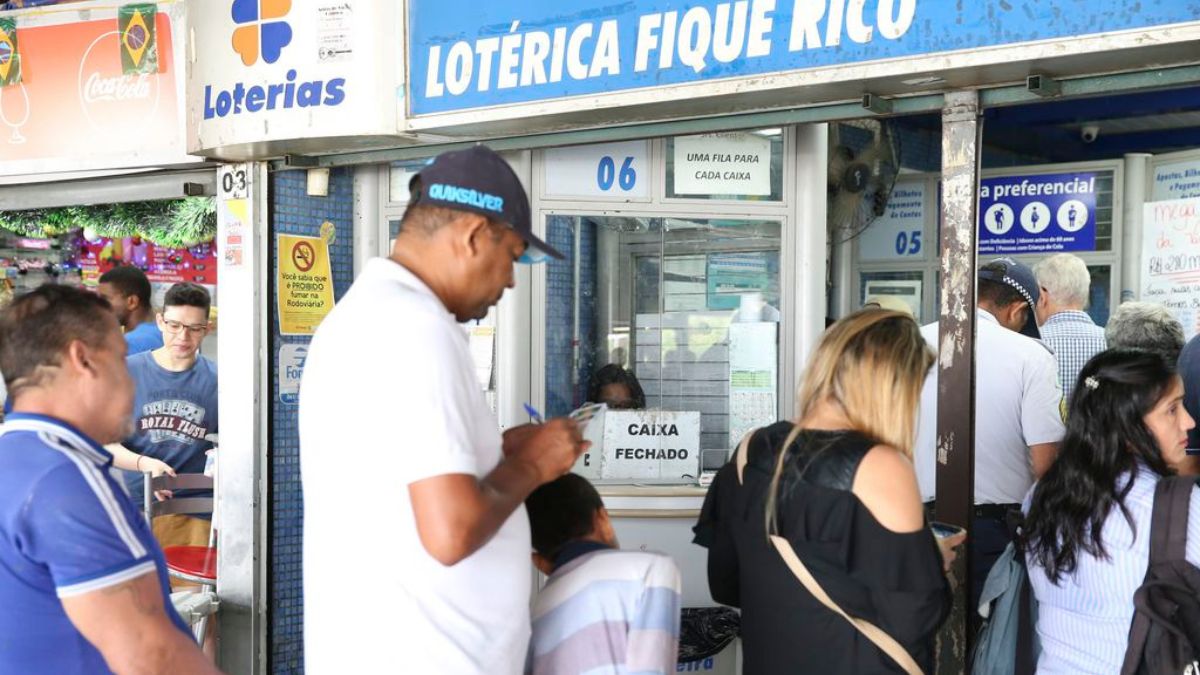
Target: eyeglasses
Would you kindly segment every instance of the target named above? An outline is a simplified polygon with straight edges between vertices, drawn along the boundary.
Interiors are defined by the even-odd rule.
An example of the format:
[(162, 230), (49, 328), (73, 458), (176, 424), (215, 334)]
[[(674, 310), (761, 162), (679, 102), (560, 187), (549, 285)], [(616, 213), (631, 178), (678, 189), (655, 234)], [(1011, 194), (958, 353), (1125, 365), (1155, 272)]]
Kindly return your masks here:
[(173, 334), (177, 334), (185, 330), (190, 334), (197, 335), (205, 333), (208, 329), (207, 324), (194, 325), (186, 324), (172, 320), (162, 319), (166, 332)]

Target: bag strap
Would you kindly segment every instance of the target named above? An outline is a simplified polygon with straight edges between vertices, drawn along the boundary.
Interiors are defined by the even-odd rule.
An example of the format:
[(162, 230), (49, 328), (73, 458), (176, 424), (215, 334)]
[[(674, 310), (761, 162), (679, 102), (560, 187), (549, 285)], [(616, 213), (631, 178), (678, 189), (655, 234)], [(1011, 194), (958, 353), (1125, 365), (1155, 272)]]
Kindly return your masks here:
[[(788, 541), (778, 535), (770, 535), (770, 540), (792, 573), (817, 600), (850, 623), (874, 644), (898, 664), (909, 675), (923, 675), (923, 671), (904, 647), (888, 634), (870, 622), (848, 615), (827, 593), (799, 558)], [(738, 446), (735, 456), (735, 463), (739, 485), (743, 483), (744, 469), (748, 462), (748, 447), (755, 430), (746, 434)]]
[(737, 476), (739, 485), (744, 484), (744, 471), (748, 461), (748, 446), (756, 430), (752, 429), (744, 436), (737, 449), (735, 455), (735, 463)]
[(824, 605), (849, 622), (877, 647), (884, 652), (893, 660), (909, 675), (922, 675), (923, 671), (906, 649), (887, 633), (870, 622), (849, 615), (834, 601), (828, 595), (799, 558), (787, 540), (777, 535), (771, 535), (770, 539), (787, 566), (809, 592)]
[[(1171, 476), (1160, 479), (1156, 486), (1151, 523), (1150, 557), (1146, 577), (1149, 581), (1154, 565), (1164, 562), (1186, 559), (1186, 546), (1191, 493), (1195, 483), (1192, 477)], [(1122, 675), (1133, 675), (1139, 671), (1151, 624), (1150, 618), (1136, 607), (1121, 671)]]
[(1183, 476), (1171, 476), (1160, 479), (1156, 487), (1151, 527), (1150, 568), (1159, 563), (1185, 560), (1191, 495), (1195, 484), (1194, 478)]
[(1032, 585), (1029, 579), (1023, 555), (1018, 551), (1016, 557), (1023, 572), (1020, 582), (1021, 587), (1018, 600), (1018, 623), (1014, 669), (1015, 675), (1032, 675), (1036, 674), (1035, 639), (1036, 627), (1032, 616), (1034, 599)]

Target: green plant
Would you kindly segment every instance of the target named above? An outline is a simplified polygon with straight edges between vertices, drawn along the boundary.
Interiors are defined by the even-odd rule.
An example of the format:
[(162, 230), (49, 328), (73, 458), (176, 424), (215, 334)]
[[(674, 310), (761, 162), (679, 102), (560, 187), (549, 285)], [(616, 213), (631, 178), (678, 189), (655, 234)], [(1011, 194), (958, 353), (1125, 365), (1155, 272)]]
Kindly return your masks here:
[(90, 229), (100, 236), (111, 238), (122, 238), (138, 235), (154, 244), (176, 248), (191, 246), (214, 239), (216, 234), (216, 215), (215, 200), (207, 197), (190, 197), (178, 200), (146, 201), (107, 205), (83, 206), (17, 211), (0, 211), (0, 227), (26, 237), (52, 237), (78, 229)]

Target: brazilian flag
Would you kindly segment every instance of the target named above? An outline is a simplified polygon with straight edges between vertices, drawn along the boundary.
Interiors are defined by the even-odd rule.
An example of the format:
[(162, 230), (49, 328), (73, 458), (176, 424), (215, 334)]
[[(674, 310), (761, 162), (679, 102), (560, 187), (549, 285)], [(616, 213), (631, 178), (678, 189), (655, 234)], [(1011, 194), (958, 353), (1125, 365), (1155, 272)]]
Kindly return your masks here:
[(0, 87), (16, 84), (22, 82), (22, 76), (20, 56), (18, 49), (17, 34), (14, 18), (1, 18), (0, 23)]
[(120, 51), (123, 74), (157, 73), (159, 69), (156, 36), (156, 6), (152, 3), (140, 3), (121, 6), (118, 12)]

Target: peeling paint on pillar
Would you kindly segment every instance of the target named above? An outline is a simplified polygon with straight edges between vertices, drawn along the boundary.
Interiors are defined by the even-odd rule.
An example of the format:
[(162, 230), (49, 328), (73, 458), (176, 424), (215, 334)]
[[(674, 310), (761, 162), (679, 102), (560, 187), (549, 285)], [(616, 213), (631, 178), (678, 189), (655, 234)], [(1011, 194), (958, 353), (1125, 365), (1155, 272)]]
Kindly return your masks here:
[[(969, 528), (973, 510), (975, 334), (976, 227), (980, 117), (976, 91), (947, 93), (943, 110), (942, 223), (940, 244), (941, 298), (939, 309), (938, 402), (936, 445), (937, 494), (936, 519)], [(966, 552), (962, 550), (951, 570), (954, 603), (949, 621), (937, 638), (938, 672), (963, 673), (969, 651), (967, 624), (969, 585), (983, 581), (970, 578)]]

